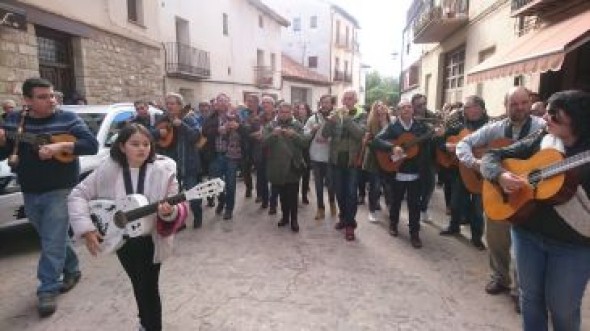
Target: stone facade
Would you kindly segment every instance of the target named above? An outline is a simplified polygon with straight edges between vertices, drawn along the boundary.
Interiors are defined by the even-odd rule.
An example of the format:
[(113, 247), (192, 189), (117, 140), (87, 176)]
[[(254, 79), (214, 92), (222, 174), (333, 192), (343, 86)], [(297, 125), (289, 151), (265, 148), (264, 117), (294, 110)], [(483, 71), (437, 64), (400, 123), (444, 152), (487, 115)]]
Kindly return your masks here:
[(30, 24), (28, 31), (23, 31), (7, 28), (0, 28), (0, 101), (9, 98), (14, 100), (20, 104), (21, 85), (27, 77), (39, 76), (39, 67), (37, 55), (37, 44), (33, 29)]
[(86, 97), (91, 104), (99, 104), (128, 101), (133, 101), (137, 99), (154, 100), (162, 96), (163, 92), (163, 68), (164, 60), (162, 50), (139, 42), (101, 31), (98, 36), (93, 39), (79, 38), (79, 48), (75, 44), (74, 48), (80, 50), (75, 57), (76, 68), (75, 72), (78, 90)]

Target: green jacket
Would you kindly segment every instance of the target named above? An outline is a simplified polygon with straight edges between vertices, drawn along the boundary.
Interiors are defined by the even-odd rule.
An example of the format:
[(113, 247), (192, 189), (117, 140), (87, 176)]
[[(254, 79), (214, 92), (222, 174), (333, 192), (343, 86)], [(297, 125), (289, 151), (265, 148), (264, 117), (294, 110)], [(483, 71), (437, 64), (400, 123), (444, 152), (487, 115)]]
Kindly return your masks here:
[[(269, 182), (273, 184), (280, 185), (288, 183), (294, 183), (299, 181), (301, 174), (296, 171), (296, 167), (302, 169), (305, 165), (302, 152), (309, 144), (308, 140), (303, 134), (303, 125), (293, 118), (284, 123), (274, 120), (268, 123), (264, 128), (263, 142), (267, 148), (268, 152), (266, 167), (267, 175)], [(273, 135), (272, 133), (275, 128), (279, 126), (285, 128), (291, 128), (297, 133), (291, 137), (284, 135)]]
[(330, 118), (332, 119), (327, 121), (321, 134), (326, 138), (331, 138), (330, 149), (330, 163), (338, 166), (351, 167), (349, 168), (358, 167), (355, 163), (359, 155), (361, 149), (362, 141), (366, 129), (367, 113), (356, 108), (352, 113), (345, 109), (340, 109), (333, 112)]

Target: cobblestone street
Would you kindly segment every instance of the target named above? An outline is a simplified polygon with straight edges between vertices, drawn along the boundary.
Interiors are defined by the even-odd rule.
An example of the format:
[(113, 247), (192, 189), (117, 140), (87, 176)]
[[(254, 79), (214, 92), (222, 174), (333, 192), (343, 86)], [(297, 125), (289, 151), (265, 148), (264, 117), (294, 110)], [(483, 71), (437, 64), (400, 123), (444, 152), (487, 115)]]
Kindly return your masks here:
[[(312, 220), (316, 207), (300, 205), (301, 232), (295, 235), (287, 228), (277, 228), (278, 217), (271, 217), (251, 199), (243, 199), (243, 184), (238, 182), (239, 190), (235, 215), (231, 226), (213, 213), (213, 208), (205, 208), (205, 221), (202, 229), (196, 231), (189, 227), (177, 236), (175, 256), (163, 265), (160, 281), (163, 303), (164, 330), (479, 330), (520, 330), (520, 322), (508, 295), (490, 296), (482, 290), (487, 280), (487, 253), (474, 249), (465, 238), (456, 239), (440, 237), (437, 233), (446, 219), (441, 204), (441, 191), (437, 190), (433, 207), (436, 223), (422, 226), (423, 249), (417, 251), (410, 246), (406, 226), (402, 227), (398, 238), (391, 238), (386, 231), (386, 212), (380, 214), (381, 224), (367, 223), (367, 210), (364, 205), (359, 209), (357, 238), (356, 242), (346, 242), (341, 233), (333, 229), (334, 219)], [(52, 317), (42, 320), (37, 316), (35, 290), (37, 282), (35, 272), (38, 255), (36, 244), (26, 244), (36, 239), (29, 227), (0, 231), (0, 293), (0, 330), (137, 330), (136, 310), (130, 283), (115, 256), (92, 258), (81, 244), (77, 247), (82, 263), (83, 278), (76, 288), (59, 298), (57, 311)], [(589, 327), (589, 305), (586, 297), (583, 315), (585, 328)]]

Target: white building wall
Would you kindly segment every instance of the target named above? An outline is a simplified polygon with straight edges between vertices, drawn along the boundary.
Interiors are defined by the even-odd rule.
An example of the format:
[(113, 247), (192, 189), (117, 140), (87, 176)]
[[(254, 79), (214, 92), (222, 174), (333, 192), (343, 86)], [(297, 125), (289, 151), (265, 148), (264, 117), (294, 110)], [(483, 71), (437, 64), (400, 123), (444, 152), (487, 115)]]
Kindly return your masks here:
[[(257, 64), (257, 49), (264, 51), (264, 66), (271, 66), (271, 54), (275, 54), (275, 69), (273, 85), (265, 91), (276, 96), (280, 94), (281, 79), (280, 75), (281, 67), (281, 27), (279, 23), (260, 11), (245, 0), (220, 0), (213, 2), (202, 0), (185, 1), (181, 0), (167, 0), (161, 14), (162, 41), (176, 42), (175, 18), (179, 17), (189, 22), (191, 46), (210, 52), (211, 78), (197, 82), (179, 79), (167, 79), (167, 89), (177, 91), (181, 88), (193, 89), (198, 100), (209, 100), (220, 92), (226, 92), (234, 102), (243, 102), (243, 92), (264, 92), (255, 86), (255, 75), (254, 68)], [(228, 14), (228, 36), (223, 34), (223, 13)], [(259, 28), (259, 15), (263, 16), (263, 27)]]

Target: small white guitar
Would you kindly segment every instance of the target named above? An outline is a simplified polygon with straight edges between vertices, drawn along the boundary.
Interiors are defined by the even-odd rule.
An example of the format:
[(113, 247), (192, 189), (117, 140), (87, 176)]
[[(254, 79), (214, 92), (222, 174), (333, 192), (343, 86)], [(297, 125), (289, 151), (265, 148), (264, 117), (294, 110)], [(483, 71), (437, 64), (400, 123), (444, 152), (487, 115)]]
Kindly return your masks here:
[(91, 220), (102, 237), (100, 244), (100, 252), (103, 254), (109, 254), (114, 252), (120, 248), (124, 243), (126, 239), (150, 234), (155, 226), (153, 218), (144, 218), (147, 216), (156, 212), (159, 204), (165, 201), (173, 205), (182, 202), (214, 196), (222, 192), (225, 186), (224, 181), (218, 178), (214, 178), (198, 185), (189, 190), (167, 198), (162, 201), (150, 204), (145, 196), (138, 194), (130, 194), (120, 201), (116, 201), (105, 199), (101, 199), (90, 201), (90, 210)]

